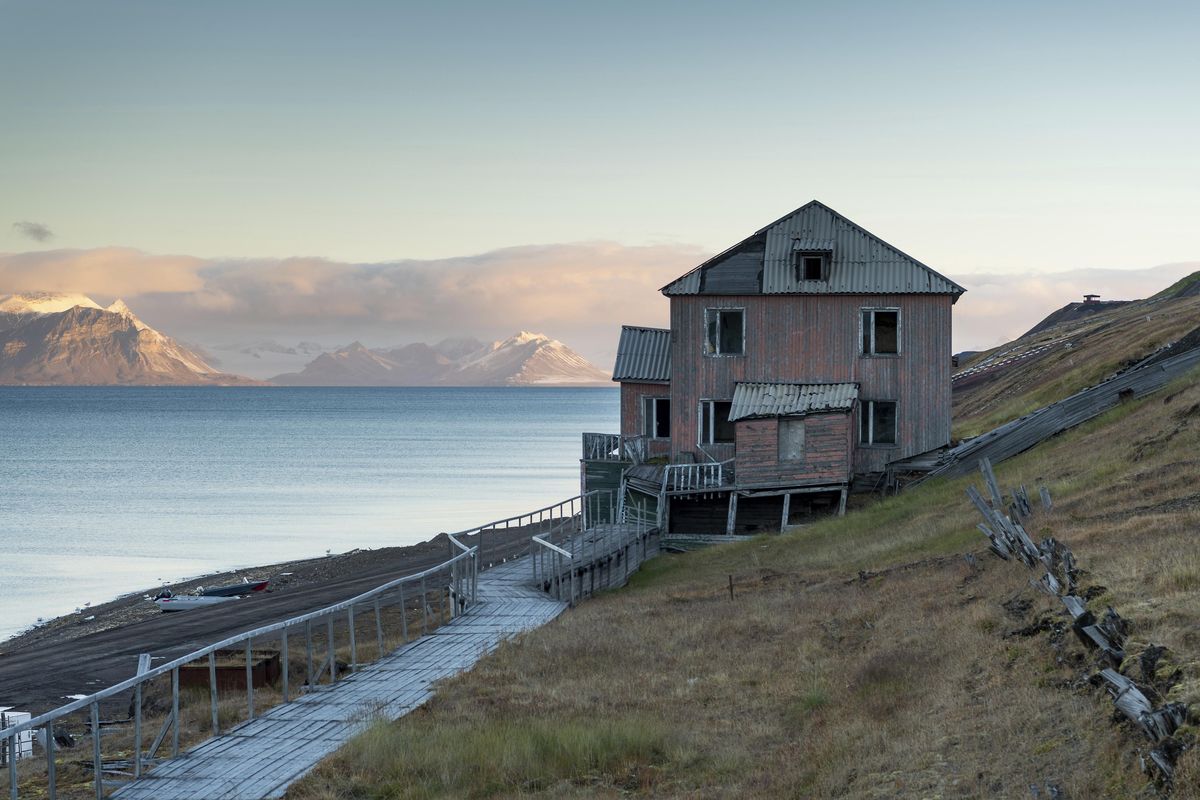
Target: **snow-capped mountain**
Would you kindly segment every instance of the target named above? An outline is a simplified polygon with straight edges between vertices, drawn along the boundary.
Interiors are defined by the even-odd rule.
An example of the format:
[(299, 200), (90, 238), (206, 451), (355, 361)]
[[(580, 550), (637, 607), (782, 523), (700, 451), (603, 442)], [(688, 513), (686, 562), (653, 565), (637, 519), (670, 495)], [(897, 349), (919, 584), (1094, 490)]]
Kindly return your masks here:
[(120, 299), (105, 309), (83, 294), (13, 294), (0, 298), (0, 384), (181, 384), (251, 384), (251, 380), (218, 372), (199, 355), (144, 323)]
[(395, 348), (370, 350), (358, 342), (334, 352), (323, 354), (306, 366), (303, 371), (276, 376), (271, 382), (280, 385), (434, 386), (575, 385), (611, 385), (610, 376), (562, 343), (541, 334), (521, 332), (511, 337), (486, 345), (474, 340), (449, 339), (434, 345), (420, 343)]

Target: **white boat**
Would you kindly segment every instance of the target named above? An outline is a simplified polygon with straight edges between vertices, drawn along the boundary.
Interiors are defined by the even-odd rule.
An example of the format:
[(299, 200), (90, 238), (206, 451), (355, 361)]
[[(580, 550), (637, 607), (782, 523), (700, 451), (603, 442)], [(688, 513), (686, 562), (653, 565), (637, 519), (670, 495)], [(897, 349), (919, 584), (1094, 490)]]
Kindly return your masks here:
[(153, 602), (164, 612), (172, 612), (192, 610), (212, 606), (239, 598), (228, 596), (173, 595), (175, 596), (154, 598)]

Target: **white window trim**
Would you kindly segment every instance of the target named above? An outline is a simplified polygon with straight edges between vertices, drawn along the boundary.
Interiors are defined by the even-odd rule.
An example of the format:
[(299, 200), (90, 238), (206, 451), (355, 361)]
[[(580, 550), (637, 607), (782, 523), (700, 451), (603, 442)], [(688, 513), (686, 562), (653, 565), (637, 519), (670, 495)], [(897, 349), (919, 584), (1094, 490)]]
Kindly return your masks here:
[[(746, 336), (747, 316), (745, 307), (737, 306), (735, 307), (706, 307), (703, 320), (702, 338), (703, 344), (703, 352), (706, 357), (720, 358), (725, 357), (730, 358), (745, 357), (747, 341)], [(742, 353), (728, 353), (714, 352), (709, 349), (708, 332), (710, 312), (728, 312), (730, 311), (740, 311), (742, 320)], [(718, 332), (718, 347), (719, 345), (720, 337)]]
[[(902, 352), (902, 338), (903, 315), (899, 307), (870, 307), (860, 307), (858, 317), (858, 339), (860, 356), (874, 358), (894, 358), (900, 356)], [(893, 353), (875, 353), (874, 312), (891, 311), (897, 314), (897, 351)], [(865, 333), (863, 318), (865, 312), (872, 312), (871, 341), (871, 352), (862, 352), (862, 345)]]
[[(670, 396), (652, 395), (641, 395), (641, 404), (642, 424), (641, 429), (645, 435), (650, 439), (656, 441), (669, 441), (670, 437), (669, 433), (670, 427), (670, 414), (668, 411), (668, 436), (664, 437), (660, 437), (654, 434), (657, 429), (657, 406), (659, 402), (670, 402)], [(652, 401), (651, 405), (654, 409), (652, 417), (648, 420), (647, 416), (647, 401)], [(645, 434), (646, 429), (652, 430), (650, 434)], [(654, 424), (648, 424), (653, 421)]]
[[(880, 399), (876, 400), (862, 400), (859, 406), (860, 412), (867, 423), (869, 441), (865, 442), (861, 441), (861, 421), (859, 428), (859, 446), (870, 448), (895, 448), (900, 446), (900, 405), (898, 400)], [(874, 438), (874, 421), (873, 406), (875, 402), (892, 403), (895, 407), (895, 418), (894, 443), (875, 443)]]

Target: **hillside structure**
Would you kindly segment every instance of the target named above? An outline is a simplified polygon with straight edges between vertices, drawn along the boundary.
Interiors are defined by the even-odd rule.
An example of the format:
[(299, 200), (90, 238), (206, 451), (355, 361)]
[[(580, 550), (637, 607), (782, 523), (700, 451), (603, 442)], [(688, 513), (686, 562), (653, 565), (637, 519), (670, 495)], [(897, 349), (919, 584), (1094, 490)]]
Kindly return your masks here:
[(624, 515), (650, 515), (669, 531), (731, 533), (775, 529), (800, 513), (844, 508), (851, 486), (877, 485), (892, 464), (948, 445), (951, 436), (951, 308), (965, 289), (815, 200), (766, 226), (661, 288), (670, 301), (670, 329), (623, 327), (612, 379), (621, 385), (621, 434), (584, 434), (583, 473), (584, 490), (621, 485)]

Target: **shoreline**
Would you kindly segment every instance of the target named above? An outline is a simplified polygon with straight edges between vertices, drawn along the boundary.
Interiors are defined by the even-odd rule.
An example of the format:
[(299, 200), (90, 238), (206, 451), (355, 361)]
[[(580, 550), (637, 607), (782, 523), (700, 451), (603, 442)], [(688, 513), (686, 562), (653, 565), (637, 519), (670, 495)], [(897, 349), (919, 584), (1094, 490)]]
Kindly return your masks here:
[[(136, 667), (138, 653), (151, 653), (154, 658), (176, 658), (212, 642), (271, 621), (285, 619), (345, 600), (397, 577), (434, 566), (449, 557), (449, 544), (445, 532), (417, 544), (371, 549), (356, 549), (340, 554), (272, 563), (243, 569), (219, 571), (164, 586), (182, 594), (203, 585), (234, 583), (243, 578), (272, 580), (267, 589), (215, 607), (165, 614), (149, 600), (162, 587), (132, 591), (105, 603), (53, 618), (0, 642), (0, 705), (39, 714), (64, 704), (73, 694), (87, 694), (130, 677)], [(487, 544), (489, 559), (512, 558), (525, 549), (530, 531), (515, 527), (495, 532)]]

